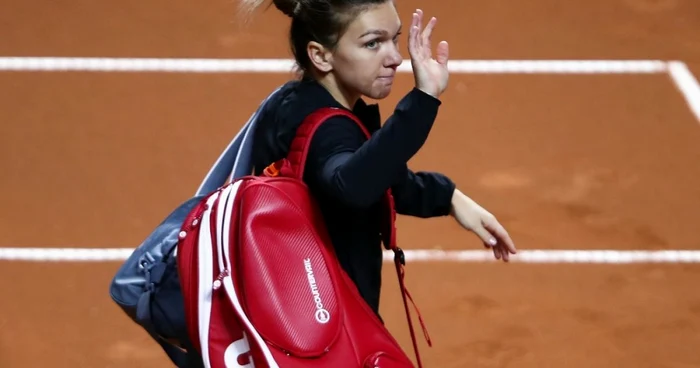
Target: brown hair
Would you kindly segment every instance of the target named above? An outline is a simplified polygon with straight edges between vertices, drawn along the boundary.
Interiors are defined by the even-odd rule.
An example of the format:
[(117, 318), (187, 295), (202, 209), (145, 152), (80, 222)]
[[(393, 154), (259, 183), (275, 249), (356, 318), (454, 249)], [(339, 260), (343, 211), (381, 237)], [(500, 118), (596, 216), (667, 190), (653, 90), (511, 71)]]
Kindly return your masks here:
[[(372, 6), (382, 4), (390, 0), (272, 0), (276, 8), (292, 19), (289, 34), (289, 43), (298, 67), (307, 77), (311, 62), (305, 49), (310, 41), (314, 41), (332, 50), (336, 47), (338, 41), (349, 25), (359, 13)], [(267, 0), (241, 0), (246, 7), (251, 11), (263, 4)]]

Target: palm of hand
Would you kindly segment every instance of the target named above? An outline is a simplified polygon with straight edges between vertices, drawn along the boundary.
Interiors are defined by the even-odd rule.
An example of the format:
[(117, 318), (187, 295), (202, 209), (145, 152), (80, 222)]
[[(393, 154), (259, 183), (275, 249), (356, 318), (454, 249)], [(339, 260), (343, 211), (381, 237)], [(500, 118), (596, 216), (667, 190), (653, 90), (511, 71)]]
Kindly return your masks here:
[(421, 31), (423, 13), (419, 8), (413, 15), (411, 27), (409, 34), (409, 48), (416, 86), (420, 89), (429, 94), (436, 97), (443, 93), (447, 86), (449, 75), (447, 64), (449, 56), (449, 49), (448, 44), (445, 40), (439, 43), (436, 51), (436, 57), (433, 59), (431, 43), (431, 35), (437, 21), (436, 17), (432, 17), (422, 32)]

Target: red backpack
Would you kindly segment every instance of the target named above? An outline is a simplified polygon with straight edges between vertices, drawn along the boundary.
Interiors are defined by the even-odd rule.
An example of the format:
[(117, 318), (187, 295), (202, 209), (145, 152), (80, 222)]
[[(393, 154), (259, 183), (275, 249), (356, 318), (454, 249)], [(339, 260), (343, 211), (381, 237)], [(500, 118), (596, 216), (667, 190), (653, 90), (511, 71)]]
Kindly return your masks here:
[[(270, 165), (261, 176), (245, 176), (221, 187), (203, 198), (190, 212), (182, 226), (177, 251), (178, 271), (185, 304), (186, 321), (190, 338), (207, 368), (256, 367), (326, 367), (397, 368), (414, 367), (411, 361), (379, 319), (365, 302), (337, 260), (321, 214), (306, 185), (302, 180), (305, 162), (312, 136), (318, 127), (331, 116), (344, 115), (352, 118), (369, 138), (369, 134), (359, 120), (348, 111), (334, 108), (323, 108), (309, 115), (298, 129), (287, 158)], [(385, 247), (394, 251), (396, 266), (418, 366), (422, 367), (407, 302), (410, 297), (403, 283), (404, 252), (396, 246), (394, 222), (396, 216), (391, 192), (387, 191), (383, 200), (386, 217), (383, 236)]]

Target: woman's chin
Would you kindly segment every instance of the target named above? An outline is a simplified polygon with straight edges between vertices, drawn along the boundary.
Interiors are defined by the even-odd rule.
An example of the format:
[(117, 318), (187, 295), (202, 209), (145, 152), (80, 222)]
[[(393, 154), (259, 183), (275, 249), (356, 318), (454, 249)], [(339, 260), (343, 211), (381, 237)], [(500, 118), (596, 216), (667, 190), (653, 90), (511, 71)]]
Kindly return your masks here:
[(387, 85), (389, 86), (383, 86), (379, 88), (377, 88), (371, 91), (366, 96), (372, 99), (376, 100), (380, 100), (385, 98), (389, 96), (391, 92), (391, 85)]

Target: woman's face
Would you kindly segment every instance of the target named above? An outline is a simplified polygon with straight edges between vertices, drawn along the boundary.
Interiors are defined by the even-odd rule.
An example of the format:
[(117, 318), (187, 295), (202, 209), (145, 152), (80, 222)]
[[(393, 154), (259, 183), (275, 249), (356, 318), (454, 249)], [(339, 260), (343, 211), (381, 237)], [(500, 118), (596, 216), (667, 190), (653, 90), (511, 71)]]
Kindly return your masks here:
[(373, 6), (358, 15), (349, 25), (346, 31), (339, 40), (336, 49), (333, 53), (331, 63), (336, 80), (340, 88), (376, 99), (382, 99), (390, 94), (397, 68), (403, 61), (398, 49), (398, 38), (400, 31), (401, 23), (392, 0), (379, 5)]

